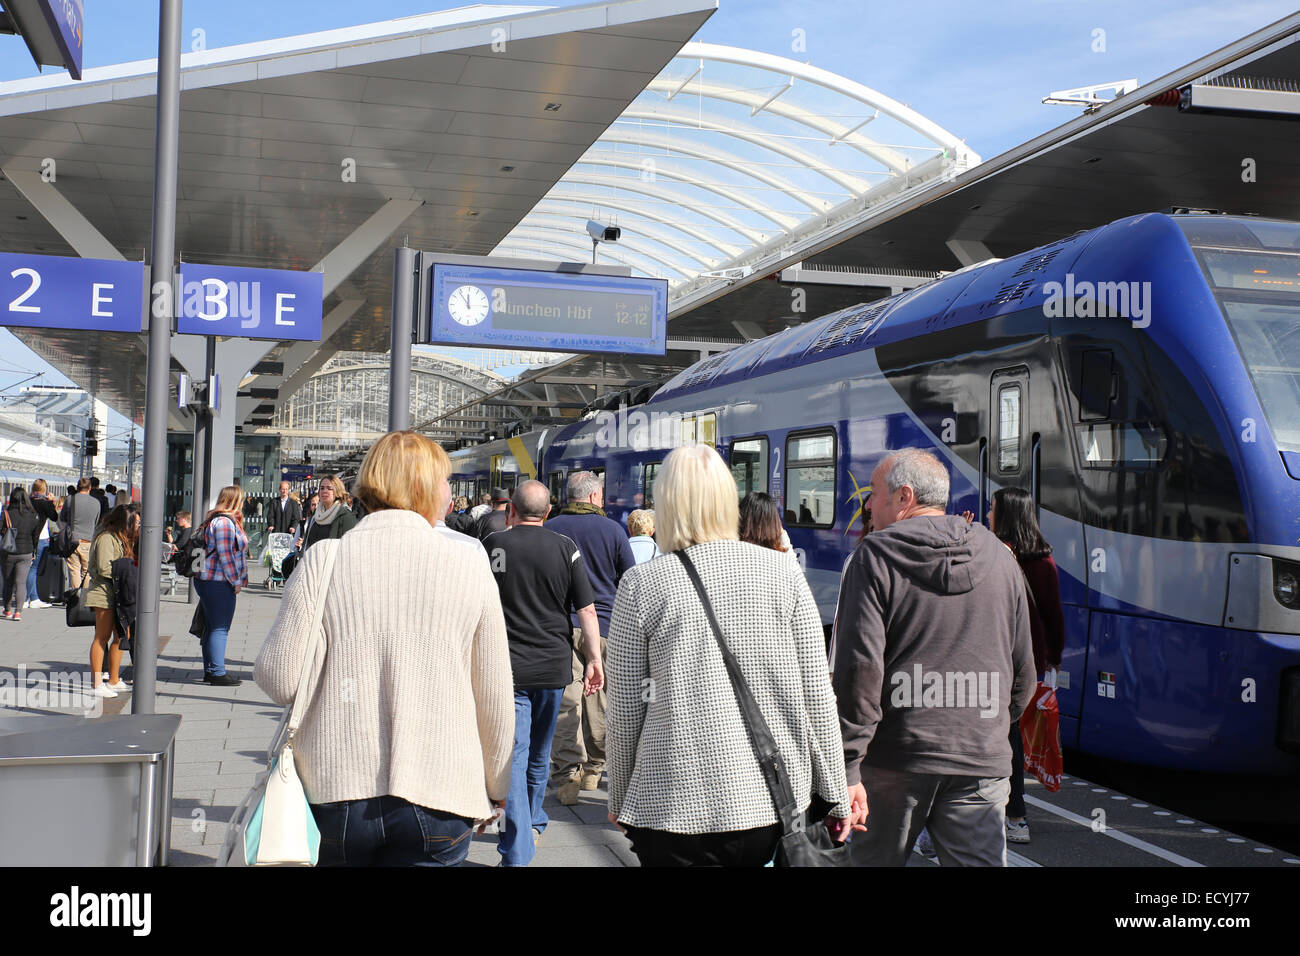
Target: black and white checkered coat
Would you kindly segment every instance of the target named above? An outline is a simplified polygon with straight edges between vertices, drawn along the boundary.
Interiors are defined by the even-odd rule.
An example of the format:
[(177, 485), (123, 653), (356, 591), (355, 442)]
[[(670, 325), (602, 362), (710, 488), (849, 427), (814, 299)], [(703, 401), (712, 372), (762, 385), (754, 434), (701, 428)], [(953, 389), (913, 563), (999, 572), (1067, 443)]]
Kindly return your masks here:
[[(720, 653), (699, 599), (679, 559), (669, 553), (627, 571), (620, 582), (610, 624), (607, 653), (609, 692), (606, 739), (611, 809), (624, 824), (687, 834), (712, 833), (758, 828), (778, 822)], [(801, 568), (785, 554), (738, 541), (714, 541), (688, 549), (713, 604), (727, 644), (734, 654), (778, 745), (801, 809), (806, 809), (814, 792), (836, 807), (835, 815), (848, 816), (845, 772), (836, 703), (831, 689), (820, 615)]]

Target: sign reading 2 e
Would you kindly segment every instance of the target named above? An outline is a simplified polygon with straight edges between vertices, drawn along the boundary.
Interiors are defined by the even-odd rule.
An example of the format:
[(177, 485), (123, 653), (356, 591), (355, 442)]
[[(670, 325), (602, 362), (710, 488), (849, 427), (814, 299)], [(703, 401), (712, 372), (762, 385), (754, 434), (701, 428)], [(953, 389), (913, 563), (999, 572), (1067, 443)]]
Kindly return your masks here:
[(0, 253), (0, 322), (6, 326), (139, 333), (143, 327), (146, 268), (145, 263), (69, 257)]
[(181, 334), (216, 335), (262, 339), (319, 341), (322, 333), (323, 273), (217, 266), (181, 263), (177, 296), (177, 332)]

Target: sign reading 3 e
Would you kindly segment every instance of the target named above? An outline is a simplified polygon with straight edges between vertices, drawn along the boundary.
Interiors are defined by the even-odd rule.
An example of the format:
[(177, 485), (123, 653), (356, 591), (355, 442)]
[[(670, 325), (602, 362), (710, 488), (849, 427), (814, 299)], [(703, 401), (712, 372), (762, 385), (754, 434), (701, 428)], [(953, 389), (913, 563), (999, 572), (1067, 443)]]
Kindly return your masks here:
[(143, 263), (70, 257), (0, 253), (0, 318), (5, 326), (139, 333), (143, 327), (143, 314), (147, 267)]
[(261, 339), (318, 341), (321, 337), (323, 273), (217, 266), (181, 263), (177, 296), (177, 332), (183, 334), (216, 335)]

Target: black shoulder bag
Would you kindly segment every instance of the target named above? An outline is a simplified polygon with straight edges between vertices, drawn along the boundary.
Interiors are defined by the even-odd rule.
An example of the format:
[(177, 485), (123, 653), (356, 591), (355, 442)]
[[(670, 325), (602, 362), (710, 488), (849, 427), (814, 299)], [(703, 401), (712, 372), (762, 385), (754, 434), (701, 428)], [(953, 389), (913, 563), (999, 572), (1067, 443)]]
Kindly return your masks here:
[(88, 591), (87, 584), (89, 577), (89, 564), (83, 566), (83, 574), (79, 587), (71, 588), (64, 593), (65, 611), (65, 621), (67, 627), (96, 626), (96, 618), (94, 609), (85, 605)]
[(681, 561), (700, 599), (723, 658), (742, 717), (747, 727), (752, 745), (782, 828), (782, 835), (775, 854), (775, 865), (781, 867), (835, 867), (852, 865), (847, 845), (835, 845), (826, 829), (815, 821), (811, 827), (800, 812), (775, 740), (752, 695), (735, 658), (727, 647), (710, 601), (697, 570), (684, 550), (674, 552)]

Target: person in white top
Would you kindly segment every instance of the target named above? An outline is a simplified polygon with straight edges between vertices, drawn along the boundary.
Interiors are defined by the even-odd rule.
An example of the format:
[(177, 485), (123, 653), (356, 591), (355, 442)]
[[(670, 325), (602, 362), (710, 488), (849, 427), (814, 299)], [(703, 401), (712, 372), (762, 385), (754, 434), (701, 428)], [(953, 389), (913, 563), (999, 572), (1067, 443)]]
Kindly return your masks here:
[[(287, 582), (275, 624), (256, 660), (255, 681), (279, 705), (289, 705), (296, 690), (318, 599), (324, 601), (323, 636), (310, 686), (314, 689), (295, 739), (295, 760), (321, 836), (319, 866), (455, 866), (465, 859), (476, 823), (480, 832), (504, 806), (509, 791), (515, 725), (513, 680), (500, 597), (486, 554), (477, 542), (438, 528), (450, 497), (450, 462), (444, 450), (424, 436), (405, 431), (386, 434), (370, 448), (360, 470), (356, 487), (369, 512), (346, 536), (313, 544)], [(322, 580), (330, 549), (338, 549), (331, 580)]]

